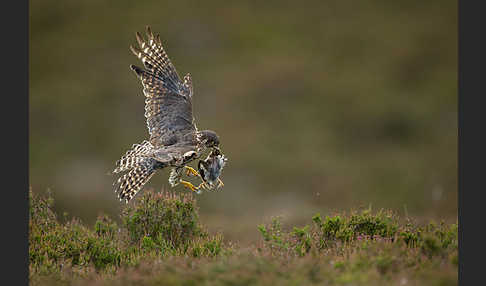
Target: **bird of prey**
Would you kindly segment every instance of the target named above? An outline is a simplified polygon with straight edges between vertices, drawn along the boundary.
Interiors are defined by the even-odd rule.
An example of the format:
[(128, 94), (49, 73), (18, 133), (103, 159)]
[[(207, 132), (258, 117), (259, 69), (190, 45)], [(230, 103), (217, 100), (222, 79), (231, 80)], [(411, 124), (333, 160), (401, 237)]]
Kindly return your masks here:
[[(168, 182), (173, 187), (180, 183), (191, 190), (200, 193), (202, 189), (211, 190), (222, 187), (223, 183), (219, 177), (227, 159), (219, 149), (220, 139), (214, 131), (208, 130), (199, 131), (196, 127), (192, 111), (192, 104), (193, 90), (191, 77), (189, 72), (182, 81), (163, 48), (159, 35), (155, 36), (147, 25), (147, 41), (137, 31), (136, 38), (140, 48), (130, 46), (131, 51), (142, 61), (144, 68), (133, 65), (130, 66), (142, 83), (145, 97), (145, 115), (150, 138), (139, 144), (134, 144), (117, 163), (113, 173), (124, 173), (114, 183), (115, 191), (120, 199), (128, 203), (150, 179), (157, 170), (167, 167), (172, 167)], [(184, 169), (188, 176), (197, 176), (203, 181), (197, 186), (182, 179)], [(188, 166), (190, 162), (198, 158), (209, 149), (209, 154), (205, 160), (200, 160), (198, 164), (198, 171)]]

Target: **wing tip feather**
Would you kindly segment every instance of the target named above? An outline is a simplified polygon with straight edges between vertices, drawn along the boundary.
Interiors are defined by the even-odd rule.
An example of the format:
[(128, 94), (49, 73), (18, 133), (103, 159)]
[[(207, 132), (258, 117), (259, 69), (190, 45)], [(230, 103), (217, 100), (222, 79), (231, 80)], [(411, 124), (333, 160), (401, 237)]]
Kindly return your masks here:
[(143, 69), (132, 64), (131, 66), (130, 64), (130, 68), (139, 76), (141, 76), (143, 72)]
[(143, 49), (145, 45), (144, 40), (142, 36), (139, 32), (136, 32), (136, 36), (137, 42), (138, 42), (140, 47)]
[(152, 39), (153, 41), (154, 35), (152, 32), (150, 25), (147, 25), (146, 27), (147, 35), (151, 41)]

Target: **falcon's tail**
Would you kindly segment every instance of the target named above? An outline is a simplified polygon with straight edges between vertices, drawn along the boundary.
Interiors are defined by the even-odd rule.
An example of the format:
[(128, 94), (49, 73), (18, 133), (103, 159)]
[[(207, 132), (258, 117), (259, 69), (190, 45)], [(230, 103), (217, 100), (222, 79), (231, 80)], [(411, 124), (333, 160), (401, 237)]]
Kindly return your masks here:
[(152, 158), (141, 158), (135, 166), (127, 173), (122, 176), (116, 181), (114, 182), (115, 190), (120, 200), (124, 200), (127, 204), (140, 190), (150, 179), (154, 174), (156, 170), (165, 167), (164, 163), (159, 162)]
[(151, 157), (154, 149), (153, 145), (149, 141), (144, 141), (140, 144), (134, 144), (132, 149), (126, 152), (124, 156), (116, 162), (116, 167), (113, 173), (118, 173), (126, 171), (130, 171), (120, 177), (114, 182), (115, 190), (118, 194), (119, 200), (125, 200), (127, 204), (150, 179), (152, 177), (156, 170), (165, 167), (165, 164), (157, 161)]
[(137, 166), (144, 160), (148, 158), (152, 155), (152, 150), (154, 149), (153, 145), (149, 142), (145, 140), (140, 144), (134, 144), (131, 150), (127, 151), (124, 156), (120, 157), (122, 158), (116, 162), (116, 167), (113, 173), (118, 173), (129, 170)]

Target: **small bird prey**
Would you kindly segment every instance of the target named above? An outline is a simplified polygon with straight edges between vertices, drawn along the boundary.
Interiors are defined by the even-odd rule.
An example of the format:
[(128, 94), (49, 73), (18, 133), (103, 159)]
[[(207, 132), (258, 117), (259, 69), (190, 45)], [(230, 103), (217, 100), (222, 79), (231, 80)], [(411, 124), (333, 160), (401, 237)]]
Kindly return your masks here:
[[(145, 98), (145, 115), (150, 138), (139, 144), (135, 144), (117, 163), (113, 173), (125, 173), (114, 182), (115, 190), (120, 200), (124, 200), (127, 204), (150, 179), (157, 170), (167, 167), (172, 167), (168, 182), (173, 187), (180, 183), (196, 193), (200, 193), (202, 189), (211, 190), (222, 187), (223, 183), (219, 177), (227, 159), (221, 152), (219, 148), (220, 141), (218, 136), (214, 131), (208, 130), (197, 131), (192, 112), (192, 102), (193, 90), (191, 77), (188, 73), (182, 81), (164, 50), (159, 35), (155, 36), (147, 25), (147, 41), (137, 31), (136, 38), (140, 48), (130, 46), (131, 51), (143, 62), (144, 68), (131, 65), (132, 69), (142, 82)], [(203, 181), (197, 186), (182, 179), (184, 169), (187, 176), (198, 176)], [(198, 171), (186, 165), (192, 161), (198, 159), (206, 150), (210, 151), (206, 159), (198, 162)]]

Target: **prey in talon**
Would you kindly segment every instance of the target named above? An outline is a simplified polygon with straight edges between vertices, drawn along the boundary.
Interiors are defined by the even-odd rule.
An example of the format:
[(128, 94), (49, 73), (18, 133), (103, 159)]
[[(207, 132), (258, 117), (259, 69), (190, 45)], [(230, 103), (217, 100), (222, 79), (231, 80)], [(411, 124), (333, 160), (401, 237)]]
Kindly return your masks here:
[(197, 187), (186, 181), (180, 181), (184, 186), (190, 189), (199, 193), (198, 189), (202, 188), (208, 190), (213, 190), (216, 186), (216, 188), (220, 188), (224, 186), (224, 184), (220, 178), (221, 172), (227, 161), (227, 158), (221, 152), (218, 148), (213, 148), (205, 160), (200, 160), (198, 163), (198, 171), (189, 166), (185, 166), (186, 171), (186, 175), (191, 176), (195, 176), (200, 177), (202, 181)]
[(205, 184), (210, 187), (207, 189), (213, 189), (217, 182), (217, 188), (223, 187), (225, 185), (220, 178), (221, 172), (227, 161), (227, 158), (221, 152), (218, 148), (213, 148), (213, 149), (205, 160), (200, 160), (198, 163), (198, 167), (200, 176)]

